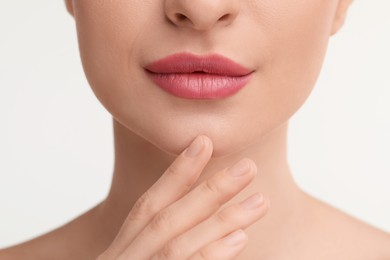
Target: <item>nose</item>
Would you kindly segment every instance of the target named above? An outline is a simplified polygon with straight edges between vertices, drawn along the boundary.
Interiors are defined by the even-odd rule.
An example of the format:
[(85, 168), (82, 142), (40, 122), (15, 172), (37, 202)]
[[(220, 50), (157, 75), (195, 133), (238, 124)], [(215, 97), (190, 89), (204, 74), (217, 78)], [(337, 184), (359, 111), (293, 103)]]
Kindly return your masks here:
[(166, 16), (171, 22), (177, 26), (189, 28), (201, 31), (209, 30), (216, 26), (226, 26), (232, 23), (238, 14), (240, 6), (240, 0), (165, 0), (164, 5), (164, 9)]

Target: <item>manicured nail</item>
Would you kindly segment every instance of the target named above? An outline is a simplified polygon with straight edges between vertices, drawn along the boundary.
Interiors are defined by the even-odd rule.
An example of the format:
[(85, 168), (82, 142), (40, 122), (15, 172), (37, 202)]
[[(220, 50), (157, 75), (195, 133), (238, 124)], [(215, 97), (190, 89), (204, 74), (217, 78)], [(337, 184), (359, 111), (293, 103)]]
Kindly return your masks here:
[(250, 167), (249, 163), (247, 159), (243, 159), (237, 163), (227, 170), (228, 173), (232, 176), (236, 177), (241, 176), (250, 171)]
[(188, 157), (194, 157), (198, 155), (201, 151), (204, 145), (204, 142), (202, 137), (201, 136), (197, 136), (190, 146), (187, 148), (184, 154)]
[(232, 246), (240, 244), (246, 240), (246, 235), (243, 230), (240, 229), (230, 234), (224, 239), (224, 243), (228, 244), (226, 245)]
[(240, 205), (245, 209), (254, 209), (259, 207), (263, 204), (264, 200), (264, 196), (258, 192), (242, 202), (240, 202)]

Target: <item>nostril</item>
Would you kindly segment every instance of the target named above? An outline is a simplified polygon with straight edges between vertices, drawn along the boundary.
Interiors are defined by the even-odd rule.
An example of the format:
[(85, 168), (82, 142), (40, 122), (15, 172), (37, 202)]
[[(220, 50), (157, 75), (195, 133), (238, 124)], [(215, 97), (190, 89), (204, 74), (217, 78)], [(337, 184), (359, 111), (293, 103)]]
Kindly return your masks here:
[(219, 20), (224, 21), (222, 20), (227, 20), (229, 18), (229, 14), (226, 14), (222, 16)]
[(187, 17), (184, 15), (180, 13), (179, 13), (175, 15), (178, 20), (178, 21), (182, 21), (186, 19)]

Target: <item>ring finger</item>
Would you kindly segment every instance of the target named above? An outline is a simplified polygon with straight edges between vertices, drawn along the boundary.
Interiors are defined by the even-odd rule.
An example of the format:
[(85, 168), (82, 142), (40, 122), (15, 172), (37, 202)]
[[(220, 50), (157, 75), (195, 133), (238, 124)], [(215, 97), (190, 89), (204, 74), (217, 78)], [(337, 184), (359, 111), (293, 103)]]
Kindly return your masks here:
[[(211, 244), (215, 241), (238, 229), (244, 229), (265, 215), (269, 206), (269, 199), (258, 193), (256, 193), (240, 203), (228, 207), (215, 214), (191, 229), (167, 243), (163, 249), (156, 256), (153, 260), (158, 259), (187, 259), (207, 245), (210, 244), (210, 248), (206, 250), (210, 255), (210, 249), (217, 251), (220, 246), (214, 248)], [(205, 256), (207, 252), (203, 252)], [(217, 254), (218, 252), (213, 252)], [(222, 254), (225, 252), (220, 252)]]

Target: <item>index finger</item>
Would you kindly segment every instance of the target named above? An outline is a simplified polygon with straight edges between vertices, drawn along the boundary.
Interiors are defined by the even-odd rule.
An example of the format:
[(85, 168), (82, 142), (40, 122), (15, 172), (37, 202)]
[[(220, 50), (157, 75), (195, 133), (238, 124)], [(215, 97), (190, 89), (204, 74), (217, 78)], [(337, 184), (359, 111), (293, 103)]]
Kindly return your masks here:
[(115, 255), (121, 253), (142, 230), (154, 216), (158, 212), (171, 204), (185, 195), (196, 181), (209, 160), (211, 156), (213, 149), (211, 140), (206, 135), (198, 135), (188, 148), (181, 153), (163, 174), (136, 202), (127, 217), (119, 232), (106, 253)]

